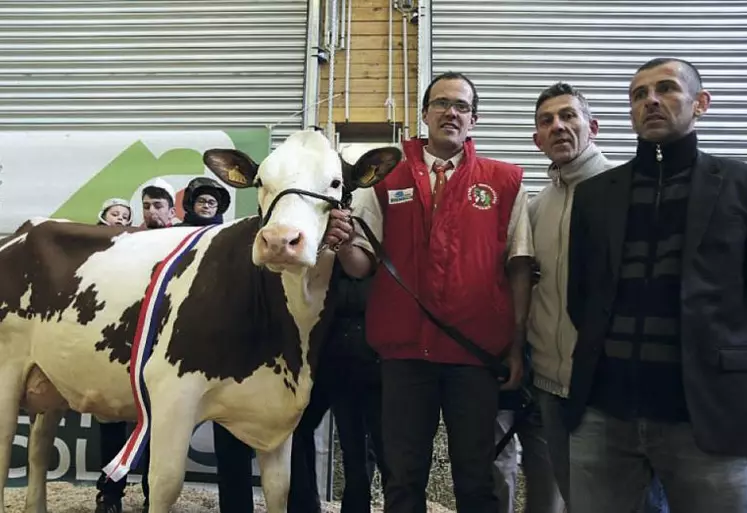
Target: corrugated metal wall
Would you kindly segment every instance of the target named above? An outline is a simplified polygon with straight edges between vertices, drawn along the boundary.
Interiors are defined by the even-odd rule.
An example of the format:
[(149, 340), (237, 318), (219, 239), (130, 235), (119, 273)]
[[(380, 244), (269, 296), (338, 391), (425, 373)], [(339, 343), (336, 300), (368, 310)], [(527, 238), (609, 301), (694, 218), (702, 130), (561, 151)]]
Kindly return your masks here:
[[(308, 0), (222, 0), (54, 1), (26, 0), (0, 3), (0, 130), (105, 128), (110, 129), (195, 129), (263, 126), (279, 122), (303, 109)], [(274, 129), (275, 143), (302, 126), (301, 116)]]
[(652, 57), (669, 56), (688, 59), (701, 70), (706, 88), (713, 94), (711, 109), (697, 125), (702, 149), (721, 155), (747, 159), (747, 1), (651, 1), (453, 0), (430, 0), (431, 16), (421, 21), (421, 29), (430, 21), (432, 33), (432, 75), (450, 70), (463, 72), (475, 80), (480, 96), (480, 119), (474, 133), (478, 148), (484, 155), (517, 163), (525, 167), (525, 181), (534, 192), (547, 183), (546, 171), (547, 161), (532, 143), (534, 102), (542, 89), (561, 79), (580, 88), (590, 101), (592, 110), (600, 121), (599, 144), (612, 161), (623, 162), (634, 152), (635, 138), (629, 122), (627, 88), (636, 68)]

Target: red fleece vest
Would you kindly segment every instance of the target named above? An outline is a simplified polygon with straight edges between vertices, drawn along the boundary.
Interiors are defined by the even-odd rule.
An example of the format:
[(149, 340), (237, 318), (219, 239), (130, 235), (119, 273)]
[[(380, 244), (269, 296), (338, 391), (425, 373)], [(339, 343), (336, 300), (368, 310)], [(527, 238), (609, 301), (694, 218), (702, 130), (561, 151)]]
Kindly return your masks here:
[[(514, 330), (514, 318), (511, 293), (504, 266), (507, 243), (507, 231), (513, 205), (521, 184), (522, 169), (514, 165), (477, 157), (472, 140), (465, 142), (463, 159), (447, 183), (438, 211), (432, 214), (432, 197), (428, 169), (423, 159), (424, 140), (413, 139), (404, 143), (405, 158), (375, 189), (384, 214), (384, 247), (402, 277), (439, 319), (453, 325), (483, 348), (498, 356), (511, 343)], [(443, 363), (481, 365), (479, 361), (431, 323), (415, 303), (381, 265), (375, 276), (367, 307), (366, 330), (368, 341), (384, 359), (420, 359)]]

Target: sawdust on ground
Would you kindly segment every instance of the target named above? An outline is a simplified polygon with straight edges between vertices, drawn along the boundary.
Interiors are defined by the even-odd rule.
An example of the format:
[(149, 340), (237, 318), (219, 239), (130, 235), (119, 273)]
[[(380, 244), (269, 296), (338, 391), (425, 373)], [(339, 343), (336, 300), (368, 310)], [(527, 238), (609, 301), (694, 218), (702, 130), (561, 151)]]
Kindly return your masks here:
[[(90, 485), (76, 485), (64, 482), (51, 482), (47, 484), (48, 500), (48, 512), (53, 513), (86, 513), (94, 511), (96, 491), (95, 487)], [(171, 513), (205, 513), (218, 511), (217, 492), (212, 490), (185, 485), (178, 501), (171, 509)], [(5, 490), (6, 512), (11, 513), (22, 513), (25, 500), (26, 487), (20, 488), (9, 488)], [(123, 513), (138, 513), (142, 512), (143, 497), (139, 486), (129, 486), (123, 502)], [(340, 513), (339, 503), (323, 503), (322, 513)], [(434, 503), (429, 503), (428, 513), (453, 513), (449, 509)], [(260, 500), (256, 500), (254, 513), (266, 513), (264, 503)], [(372, 513), (381, 513), (381, 508), (373, 507)]]

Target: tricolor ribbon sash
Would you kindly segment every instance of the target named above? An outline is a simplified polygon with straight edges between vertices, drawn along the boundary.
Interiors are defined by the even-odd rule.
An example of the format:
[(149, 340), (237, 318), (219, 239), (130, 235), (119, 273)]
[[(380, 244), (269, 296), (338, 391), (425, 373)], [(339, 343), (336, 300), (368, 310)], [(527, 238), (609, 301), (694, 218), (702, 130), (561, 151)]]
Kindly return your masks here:
[(152, 276), (146, 291), (140, 311), (134, 339), (131, 350), (130, 371), (130, 381), (138, 413), (138, 423), (126, 443), (114, 459), (103, 468), (109, 480), (118, 481), (127, 475), (131, 468), (136, 466), (150, 437), (151, 424), (150, 417), (150, 402), (143, 375), (143, 369), (151, 354), (154, 340), (158, 331), (158, 315), (166, 288), (180, 259), (193, 248), (206, 232), (218, 225), (209, 225), (189, 233), (165, 259), (160, 262)]

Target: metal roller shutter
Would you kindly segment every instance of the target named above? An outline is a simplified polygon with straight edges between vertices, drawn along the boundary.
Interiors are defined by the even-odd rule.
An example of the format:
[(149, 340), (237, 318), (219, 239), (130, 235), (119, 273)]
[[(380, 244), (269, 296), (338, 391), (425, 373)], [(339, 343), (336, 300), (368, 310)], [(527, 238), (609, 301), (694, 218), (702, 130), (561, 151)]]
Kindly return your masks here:
[(448, 70), (464, 72), (476, 82), (480, 96), (480, 119), (474, 133), (478, 148), (484, 155), (516, 163), (525, 167), (525, 182), (534, 193), (547, 183), (546, 168), (548, 162), (532, 143), (534, 103), (541, 90), (559, 80), (566, 81), (581, 89), (590, 101), (592, 112), (600, 121), (599, 145), (611, 160), (620, 163), (628, 159), (635, 150), (635, 136), (629, 123), (627, 88), (636, 68), (651, 57), (668, 56), (688, 59), (701, 70), (706, 88), (713, 94), (711, 109), (697, 125), (702, 149), (721, 155), (744, 159), (747, 152), (747, 1), (651, 1), (457, 0), (430, 0), (430, 9), (421, 18), (421, 27), (431, 31), (432, 70), (424, 69), (426, 78)]
[(302, 125), (302, 117), (287, 119), (303, 109), (308, 0), (239, 0), (179, 1), (157, 0), (121, 1), (34, 1), (4, 2), (0, 11), (0, 130), (67, 129), (196, 129), (264, 126), (284, 121), (272, 134), (275, 144)]

